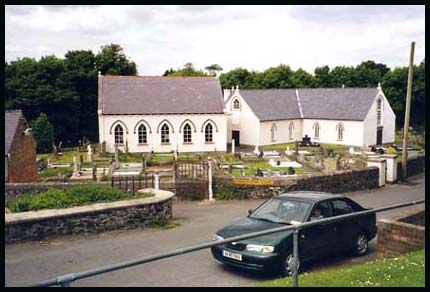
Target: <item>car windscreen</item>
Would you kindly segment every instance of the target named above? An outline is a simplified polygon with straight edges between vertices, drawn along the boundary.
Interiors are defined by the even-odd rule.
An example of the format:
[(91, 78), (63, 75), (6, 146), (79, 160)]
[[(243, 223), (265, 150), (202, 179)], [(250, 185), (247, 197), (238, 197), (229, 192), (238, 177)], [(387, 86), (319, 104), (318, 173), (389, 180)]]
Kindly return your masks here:
[(253, 212), (250, 216), (252, 218), (265, 220), (280, 223), (288, 223), (292, 224), (295, 222), (304, 222), (306, 214), (307, 214), (311, 205), (310, 203), (296, 201), (285, 199), (274, 198), (269, 200)]

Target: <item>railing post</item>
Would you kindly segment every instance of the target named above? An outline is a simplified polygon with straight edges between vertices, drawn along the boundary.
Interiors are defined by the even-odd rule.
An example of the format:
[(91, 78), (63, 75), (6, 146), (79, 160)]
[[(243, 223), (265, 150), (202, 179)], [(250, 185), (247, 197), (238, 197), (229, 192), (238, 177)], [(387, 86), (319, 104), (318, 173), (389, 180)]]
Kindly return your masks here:
[(293, 236), (293, 287), (298, 287), (298, 262), (299, 264), (298, 257), (299, 257), (298, 252), (298, 236), (299, 230), (297, 227), (294, 231)]

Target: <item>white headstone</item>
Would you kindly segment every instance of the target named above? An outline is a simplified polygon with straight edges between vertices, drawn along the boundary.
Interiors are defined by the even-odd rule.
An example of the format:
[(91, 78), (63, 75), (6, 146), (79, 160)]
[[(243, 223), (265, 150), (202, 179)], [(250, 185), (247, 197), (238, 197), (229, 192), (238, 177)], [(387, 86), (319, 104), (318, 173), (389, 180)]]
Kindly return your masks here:
[(258, 145), (256, 145), (254, 151), (252, 152), (256, 155), (260, 154), (259, 153), (259, 149)]
[(355, 152), (354, 148), (352, 147), (350, 147), (349, 152), (352, 156)]
[(78, 170), (78, 167), (77, 160), (76, 156), (73, 156), (73, 173), (76, 174), (77, 174)]
[(232, 154), (235, 154), (235, 141), (236, 140), (232, 139)]

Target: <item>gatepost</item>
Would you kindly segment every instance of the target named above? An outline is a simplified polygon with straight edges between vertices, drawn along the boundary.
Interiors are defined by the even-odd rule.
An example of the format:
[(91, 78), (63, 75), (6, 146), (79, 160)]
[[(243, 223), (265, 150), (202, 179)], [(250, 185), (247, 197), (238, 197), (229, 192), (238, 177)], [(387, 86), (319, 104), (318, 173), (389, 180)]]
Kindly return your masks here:
[(380, 157), (387, 159), (386, 160), (386, 170), (387, 168), (386, 177), (386, 181), (389, 183), (395, 183), (398, 181), (397, 168), (397, 155), (389, 154), (385, 154)]
[(380, 187), (385, 186), (386, 178), (386, 162), (385, 158), (373, 157), (369, 157), (367, 163), (367, 167), (371, 167), (374, 166), (378, 168), (379, 170), (379, 179), (378, 186)]

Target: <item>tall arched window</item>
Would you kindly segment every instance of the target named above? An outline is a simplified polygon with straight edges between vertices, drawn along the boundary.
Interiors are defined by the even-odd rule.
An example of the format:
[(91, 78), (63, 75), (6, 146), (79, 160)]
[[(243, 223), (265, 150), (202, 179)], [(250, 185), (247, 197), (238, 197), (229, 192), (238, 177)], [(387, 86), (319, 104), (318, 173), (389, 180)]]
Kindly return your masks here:
[(315, 122), (313, 126), (314, 132), (314, 139), (319, 139), (320, 127), (319, 123), (317, 122)]
[(138, 129), (138, 143), (141, 144), (146, 144), (147, 142), (147, 132), (146, 127), (142, 124), (141, 124)]
[(191, 127), (188, 123), (184, 126), (183, 131), (183, 142), (186, 143), (191, 143), (192, 141), (192, 132)]
[(240, 109), (240, 103), (238, 99), (235, 99), (233, 102), (233, 109)]
[(213, 127), (211, 123), (208, 123), (205, 128), (205, 142), (213, 142)]
[(272, 142), (275, 141), (276, 141), (276, 134), (277, 128), (275, 122), (273, 125), (272, 123), (271, 130), (271, 138)]
[(292, 121), (289, 125), (289, 140), (293, 140), (294, 128), (294, 124)]
[(162, 128), (161, 129), (161, 143), (168, 143), (170, 142), (169, 135), (169, 128), (167, 124), (163, 124)]
[(121, 125), (117, 125), (115, 128), (114, 132), (115, 144), (123, 144), (124, 142), (124, 133), (123, 129)]
[(378, 98), (377, 101), (377, 124), (378, 126), (382, 125), (382, 102), (381, 98)]
[(338, 137), (338, 141), (342, 141), (343, 139), (344, 127), (342, 123), (339, 123), (337, 126)]

